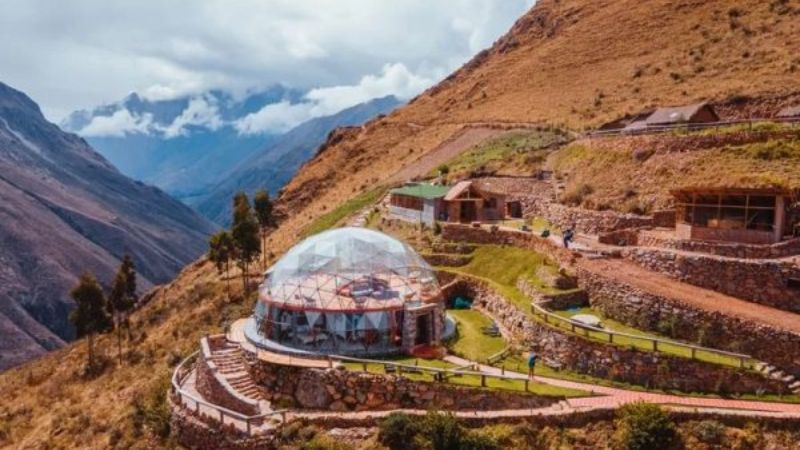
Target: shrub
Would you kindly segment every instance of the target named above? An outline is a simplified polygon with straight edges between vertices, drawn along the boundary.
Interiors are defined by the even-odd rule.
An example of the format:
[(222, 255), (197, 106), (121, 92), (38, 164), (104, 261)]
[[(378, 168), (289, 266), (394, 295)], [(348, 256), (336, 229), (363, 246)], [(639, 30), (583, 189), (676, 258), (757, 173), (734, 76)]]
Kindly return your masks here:
[(460, 450), (499, 450), (502, 448), (497, 441), (490, 436), (476, 432), (466, 432), (461, 436), (458, 448)]
[(433, 231), (434, 235), (440, 235), (442, 231), (442, 227), (440, 223), (437, 221), (434, 222)]
[(353, 447), (330, 436), (322, 433), (319, 433), (305, 443), (302, 448), (305, 450), (351, 450)]
[(562, 203), (572, 206), (580, 206), (586, 198), (594, 192), (594, 188), (588, 183), (581, 183), (573, 186), (564, 193), (562, 197)]
[(717, 445), (722, 444), (725, 438), (726, 430), (725, 426), (720, 422), (713, 420), (705, 420), (698, 422), (691, 427), (691, 434), (701, 442), (708, 444), (713, 444)]
[(382, 444), (392, 450), (406, 450), (415, 448), (414, 436), (418, 435), (421, 429), (418, 420), (406, 414), (395, 412), (390, 414), (383, 420), (379, 424), (378, 440)]
[(171, 433), (170, 421), (171, 417), (171, 412), (166, 397), (171, 381), (169, 376), (163, 376), (156, 382), (144, 396), (136, 396), (133, 405), (133, 411), (131, 417), (133, 424), (134, 430), (139, 433), (145, 430), (162, 439), (166, 439)]
[(437, 169), (438, 172), (442, 174), (440, 175), (445, 175), (449, 174), (450, 169), (448, 165), (444, 164), (441, 165), (437, 167)]
[(618, 410), (615, 422), (615, 429), (614, 440), (617, 448), (627, 450), (654, 450), (669, 449), (676, 441), (676, 434), (675, 427), (669, 416), (662, 408), (657, 405), (640, 402), (627, 404)]
[(428, 440), (433, 450), (460, 450), (461, 441), (464, 433), (462, 428), (453, 414), (448, 412), (443, 414), (431, 411), (425, 416), (422, 428), (424, 437)]

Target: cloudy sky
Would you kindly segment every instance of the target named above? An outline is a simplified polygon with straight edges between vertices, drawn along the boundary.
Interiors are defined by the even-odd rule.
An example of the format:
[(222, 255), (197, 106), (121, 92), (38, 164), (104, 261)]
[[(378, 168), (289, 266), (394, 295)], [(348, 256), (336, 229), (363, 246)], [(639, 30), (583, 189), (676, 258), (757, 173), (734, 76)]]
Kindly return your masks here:
[(407, 99), (439, 80), (504, 33), (522, 13), (532, 6), (533, 0), (167, 0), (112, 1), (90, 0), (3, 0), (0, 21), (0, 80), (28, 93), (41, 105), (49, 119), (57, 122), (72, 111), (119, 100), (133, 91), (153, 100), (199, 94), (211, 88), (221, 88), (236, 95), (277, 83), (310, 91), (301, 111), (289, 104), (275, 107), (236, 125), (242, 130), (257, 129), (266, 121), (284, 120), (294, 123), (296, 118), (324, 114), (370, 98), (392, 94)]

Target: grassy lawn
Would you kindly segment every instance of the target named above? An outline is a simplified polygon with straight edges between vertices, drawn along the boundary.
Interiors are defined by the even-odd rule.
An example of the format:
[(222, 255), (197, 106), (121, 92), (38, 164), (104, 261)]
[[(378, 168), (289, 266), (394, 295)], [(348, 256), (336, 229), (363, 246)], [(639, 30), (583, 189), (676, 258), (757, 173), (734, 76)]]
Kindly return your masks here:
[[(446, 163), (450, 175), (457, 176), (479, 168), (490, 170), (510, 169), (515, 170), (530, 170), (541, 165), (548, 153), (547, 148), (553, 144), (566, 142), (568, 139), (565, 134), (555, 130), (535, 130), (531, 131), (521, 131), (509, 133), (479, 144)], [(428, 176), (433, 177), (438, 175), (438, 168), (431, 171)]]
[[(472, 261), (468, 264), (457, 269), (459, 271), (482, 278), (489, 279), (501, 285), (515, 288), (518, 277), (524, 277), (543, 292), (557, 292), (557, 290), (545, 285), (536, 275), (539, 268), (545, 266), (549, 270), (555, 272), (559, 269), (547, 260), (544, 255), (516, 247), (507, 247), (492, 245), (482, 245), (475, 248)], [(530, 301), (526, 299), (527, 307), (522, 309), (530, 310)]]
[[(590, 395), (587, 391), (563, 388), (535, 382), (529, 382), (527, 392), (534, 395), (564, 397), (578, 397)], [(418, 359), (411, 357), (394, 357), (386, 358), (386, 362), (393, 362), (417, 366), (421, 368), (456, 368), (453, 364), (439, 360)], [(509, 390), (519, 392), (526, 392), (524, 380), (507, 380), (487, 377), (485, 381), (487, 389)], [(477, 388), (481, 387), (481, 376), (472, 374), (466, 374), (448, 377), (446, 383)], [(420, 373), (403, 373), (403, 376), (415, 381), (433, 381), (433, 374), (424, 371)], [(366, 363), (366, 369), (368, 373), (386, 374), (384, 363)], [(348, 362), (343, 365), (349, 370), (359, 372), (365, 371), (363, 363)]]
[(308, 236), (319, 233), (334, 227), (343, 220), (351, 216), (362, 209), (377, 202), (386, 192), (386, 188), (382, 186), (362, 193), (351, 199), (341, 204), (336, 208), (318, 218), (307, 227), (303, 232), (303, 236)]
[(485, 362), (487, 358), (502, 351), (506, 346), (505, 340), (500, 336), (495, 337), (486, 335), (482, 332), (482, 328), (492, 325), (492, 320), (477, 310), (448, 310), (448, 315), (456, 321), (457, 327), (457, 334), (447, 345), (450, 352), (458, 356), (474, 361)]

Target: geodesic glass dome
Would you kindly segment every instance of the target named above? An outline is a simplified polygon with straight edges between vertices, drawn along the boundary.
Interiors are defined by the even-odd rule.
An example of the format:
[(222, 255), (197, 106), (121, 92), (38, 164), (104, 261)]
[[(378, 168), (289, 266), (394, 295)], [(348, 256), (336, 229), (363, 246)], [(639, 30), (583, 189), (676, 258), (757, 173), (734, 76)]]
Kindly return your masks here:
[(434, 271), (410, 246), (385, 234), (368, 229), (348, 227), (327, 231), (308, 238), (291, 249), (270, 269), (268, 278), (262, 286), (255, 316), (261, 336), (297, 347), (310, 347), (331, 346), (341, 351), (341, 345), (353, 344), (368, 347), (374, 344), (389, 344), (400, 334), (404, 308), (440, 300), (439, 286)]

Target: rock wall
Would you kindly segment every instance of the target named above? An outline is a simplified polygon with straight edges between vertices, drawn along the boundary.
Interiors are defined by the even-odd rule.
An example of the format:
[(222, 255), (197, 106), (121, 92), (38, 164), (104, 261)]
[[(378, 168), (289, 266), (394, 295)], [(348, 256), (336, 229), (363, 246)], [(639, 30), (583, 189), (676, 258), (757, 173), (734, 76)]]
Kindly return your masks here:
[(603, 244), (619, 246), (634, 246), (639, 244), (639, 229), (628, 229), (624, 229), (600, 233), (598, 236), (598, 242)]
[(273, 403), (302, 409), (340, 411), (388, 410), (407, 408), (427, 410), (431, 408), (454, 410), (490, 410), (535, 408), (549, 405), (561, 399), (556, 397), (542, 397), (530, 394), (519, 394), (510, 392), (457, 386), (440, 382), (414, 381), (399, 375), (385, 375), (348, 371), (343, 368), (321, 369), (309, 369), (271, 364), (261, 361), (252, 360), (250, 370), (256, 382), (263, 387), (268, 399)]
[(432, 253), (421, 254), (427, 263), (433, 266), (441, 266), (458, 267), (466, 265), (470, 263), (472, 259), (471, 255), (465, 254)]
[(552, 365), (559, 364), (568, 369), (597, 377), (660, 389), (673, 389), (686, 392), (747, 393), (762, 392), (788, 393), (787, 386), (778, 381), (769, 379), (753, 372), (655, 352), (651, 352), (589, 340), (546, 325), (532, 319), (517, 307), (479, 280), (465, 278), (459, 289), (465, 290), (474, 300), (473, 306), (485, 311), (512, 333), (517, 339), (536, 353), (544, 364)]
[(226, 449), (235, 450), (252, 450), (272, 448), (276, 435), (277, 429), (263, 432), (254, 436), (250, 436), (230, 425), (222, 425), (217, 421), (195, 413), (177, 404), (171, 396), (169, 402), (171, 409), (171, 416), (170, 423), (172, 434), (178, 443), (187, 449), (208, 450)]
[(796, 376), (800, 376), (800, 335), (718, 313), (712, 313), (682, 303), (676, 300), (649, 293), (634, 287), (579, 268), (578, 274), (580, 286), (588, 292), (592, 307), (601, 311), (608, 317), (641, 329), (655, 331), (679, 339), (714, 348), (747, 354), (772, 364)]
[(585, 291), (581, 289), (576, 289), (561, 293), (545, 294), (541, 293), (537, 288), (533, 286), (521, 276), (517, 281), (517, 289), (530, 298), (536, 303), (546, 309), (551, 310), (563, 310), (576, 307), (588, 306), (588, 297)]
[(644, 231), (638, 235), (638, 242), (640, 246), (670, 249), (704, 253), (721, 256), (750, 259), (765, 259), (786, 257), (800, 254), (800, 238), (796, 238), (770, 245), (759, 245), (679, 239), (672, 237), (668, 237), (661, 233), (655, 233)]
[(623, 214), (609, 210), (599, 211), (572, 207), (556, 203), (549, 203), (541, 202), (537, 209), (530, 210), (528, 214), (542, 217), (563, 229), (574, 226), (578, 232), (590, 234), (633, 228), (650, 227), (654, 225), (653, 217), (647, 216), (642, 216), (631, 214)]
[(511, 245), (528, 249), (535, 252), (542, 253), (556, 260), (561, 267), (574, 265), (578, 254), (557, 245), (548, 239), (542, 238), (530, 232), (494, 229), (477, 228), (465, 225), (455, 224), (445, 224), (442, 228), (442, 239), (450, 241), (480, 244)]
[(684, 282), (750, 301), (793, 312), (800, 312), (800, 289), (790, 287), (789, 280), (800, 280), (800, 266), (786, 261), (775, 260), (727, 258), (702, 254), (690, 254), (658, 249), (644, 248), (625, 250), (622, 256), (649, 270), (661, 273)]

